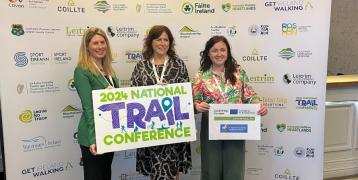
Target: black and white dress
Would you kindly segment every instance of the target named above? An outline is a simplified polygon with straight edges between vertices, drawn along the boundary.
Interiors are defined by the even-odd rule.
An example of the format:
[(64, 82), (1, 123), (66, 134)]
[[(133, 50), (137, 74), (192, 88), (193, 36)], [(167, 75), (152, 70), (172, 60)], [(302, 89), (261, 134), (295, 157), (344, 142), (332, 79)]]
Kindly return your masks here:
[[(188, 169), (191, 168), (191, 160), (190, 143), (176, 143), (178, 144), (173, 144), (143, 148), (138, 148), (137, 153), (136, 170), (140, 173), (146, 176), (149, 176), (153, 179), (157, 180), (161, 180), (174, 179), (176, 175), (180, 172), (187, 173)], [(145, 86), (157, 84), (153, 68), (151, 62), (148, 60), (143, 60), (137, 63), (132, 74), (131, 81), (131, 86)], [(170, 84), (174, 83), (178, 83), (189, 82), (188, 72), (184, 63), (181, 59), (175, 58), (177, 59), (171, 59), (168, 61), (166, 70), (163, 78), (166, 83)], [(160, 76), (162, 72), (164, 65), (156, 65), (157, 74)]]

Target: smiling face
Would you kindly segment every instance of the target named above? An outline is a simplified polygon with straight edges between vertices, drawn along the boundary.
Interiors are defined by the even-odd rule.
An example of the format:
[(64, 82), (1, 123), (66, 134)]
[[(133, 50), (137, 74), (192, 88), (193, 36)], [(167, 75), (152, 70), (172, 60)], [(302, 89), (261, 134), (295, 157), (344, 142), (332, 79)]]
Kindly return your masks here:
[(154, 54), (154, 56), (166, 56), (168, 51), (170, 42), (169, 43), (169, 38), (166, 32), (163, 32), (160, 36), (152, 41), (152, 45)]
[(228, 52), (226, 44), (222, 41), (218, 41), (220, 42), (215, 43), (210, 49), (208, 54), (212, 63), (214, 67), (224, 67), (226, 61), (228, 57)]
[(100, 36), (102, 35), (95, 35), (93, 36), (88, 45), (88, 49), (89, 53), (94, 59), (99, 60), (103, 60), (106, 55), (107, 51), (107, 44), (104, 37)]

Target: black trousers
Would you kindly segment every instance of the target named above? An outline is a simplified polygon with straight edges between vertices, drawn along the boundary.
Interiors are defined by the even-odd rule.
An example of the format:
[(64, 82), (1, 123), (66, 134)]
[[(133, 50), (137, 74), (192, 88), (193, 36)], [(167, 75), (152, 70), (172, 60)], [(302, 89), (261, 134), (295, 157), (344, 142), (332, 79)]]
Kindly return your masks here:
[(114, 154), (113, 152), (95, 156), (90, 153), (89, 148), (81, 145), (80, 147), (81, 149), (82, 157), (84, 172), (84, 180), (111, 180), (111, 166)]

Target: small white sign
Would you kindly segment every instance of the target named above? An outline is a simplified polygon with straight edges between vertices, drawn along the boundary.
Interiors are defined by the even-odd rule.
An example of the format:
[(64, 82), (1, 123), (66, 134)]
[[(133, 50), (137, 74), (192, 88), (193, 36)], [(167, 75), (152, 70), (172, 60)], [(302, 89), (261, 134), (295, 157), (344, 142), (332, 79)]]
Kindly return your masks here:
[(260, 107), (260, 104), (210, 104), (209, 117), (209, 140), (261, 140), (261, 116), (257, 114)]

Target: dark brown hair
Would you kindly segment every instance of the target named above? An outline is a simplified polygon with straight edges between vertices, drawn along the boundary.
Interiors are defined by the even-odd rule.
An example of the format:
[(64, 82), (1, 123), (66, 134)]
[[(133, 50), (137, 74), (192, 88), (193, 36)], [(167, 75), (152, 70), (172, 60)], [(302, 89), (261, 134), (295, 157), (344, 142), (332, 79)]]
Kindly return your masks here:
[(235, 75), (237, 66), (238, 66), (237, 62), (232, 56), (231, 52), (231, 48), (227, 39), (223, 36), (213, 36), (206, 42), (205, 49), (201, 52), (200, 69), (200, 70), (204, 72), (209, 70), (212, 66), (212, 62), (209, 56), (209, 51), (216, 43), (220, 42), (224, 42), (227, 48), (227, 59), (224, 65), (225, 67), (225, 79), (230, 81), (233, 86), (235, 84), (237, 79)]
[(168, 36), (169, 40), (169, 48), (167, 53), (171, 60), (172, 59), (178, 58), (177, 57), (174, 47), (175, 45), (174, 41), (174, 38), (169, 28), (163, 25), (154, 25), (150, 30), (146, 38), (145, 39), (143, 49), (143, 55), (144, 59), (149, 60), (151, 59), (154, 53), (152, 45), (153, 40), (159, 38), (164, 31)]

